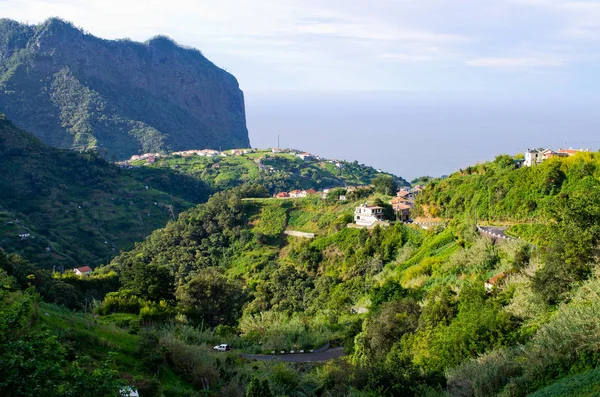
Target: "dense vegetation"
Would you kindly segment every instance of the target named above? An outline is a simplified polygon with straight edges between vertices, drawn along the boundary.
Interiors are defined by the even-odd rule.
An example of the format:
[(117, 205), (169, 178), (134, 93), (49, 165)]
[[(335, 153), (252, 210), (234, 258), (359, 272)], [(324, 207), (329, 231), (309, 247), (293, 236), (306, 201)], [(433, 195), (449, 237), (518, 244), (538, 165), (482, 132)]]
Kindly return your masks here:
[(409, 185), (404, 179), (396, 176), (381, 173), (371, 167), (354, 162), (336, 161), (322, 159), (308, 158), (303, 160), (293, 154), (285, 153), (273, 153), (269, 150), (258, 150), (249, 154), (211, 157), (190, 156), (184, 157), (177, 155), (158, 158), (153, 164), (147, 164), (145, 160), (140, 160), (129, 162), (135, 166), (144, 166), (144, 168), (166, 168), (201, 180), (219, 190), (232, 188), (245, 183), (259, 183), (267, 187), (270, 193), (288, 192), (295, 189), (320, 189), (350, 185), (369, 185), (378, 177), (385, 176), (391, 178), (386, 187), (403, 186)]
[(156, 37), (142, 43), (125, 40), (110, 41), (98, 38), (54, 17), (38, 25), (26, 25), (7, 19), (0, 19), (0, 112), (4, 113), (20, 127), (35, 134), (44, 142), (52, 146), (79, 150), (94, 149), (107, 159), (125, 159), (137, 153), (194, 148), (214, 148), (249, 147), (249, 141), (246, 127), (243, 95), (235, 78), (206, 59), (199, 51), (182, 47), (165, 37)]
[(588, 152), (565, 158), (552, 158), (537, 166), (515, 169), (515, 164), (512, 158), (506, 155), (499, 156), (493, 161), (466, 168), (442, 180), (432, 180), (418, 201), (424, 214), (446, 218), (467, 217), (472, 219), (496, 222), (546, 223), (550, 216), (545, 210), (558, 201), (568, 199), (570, 196), (584, 194), (597, 186), (600, 175), (600, 153)]
[(104, 264), (122, 250), (130, 248), (134, 242), (142, 239), (155, 229), (164, 226), (168, 220), (193, 204), (205, 201), (211, 189), (200, 181), (166, 170), (149, 169), (127, 170), (111, 165), (93, 153), (87, 152), (82, 154), (71, 151), (52, 148), (43, 144), (36, 138), (16, 128), (0, 114), (0, 206), (0, 246), (11, 252), (19, 252), (28, 259), (49, 268), (53, 266), (68, 269), (76, 266)]
[[(419, 211), (437, 211), (447, 221), (428, 230), (399, 223), (369, 230), (349, 227), (355, 205), (367, 201), (385, 206), (392, 180), (381, 176), (371, 191), (347, 193), (347, 201), (339, 201), (340, 189), (326, 198), (272, 199), (264, 185), (245, 185), (216, 193), (207, 202), (185, 212), (89, 277), (45, 273), (14, 254), (0, 259), (6, 302), (43, 299), (38, 306), (50, 315), (33, 316), (31, 333), (41, 332), (41, 323), (55, 342), (92, 359), (82, 363), (67, 354), (58, 360), (60, 371), (49, 377), (59, 390), (68, 389), (72, 367), (104, 369), (109, 380), (116, 370), (123, 379), (145, 391), (141, 395), (185, 396), (195, 392), (226, 396), (282, 395), (301, 396), (523, 396), (594, 395), (598, 389), (598, 361), (600, 357), (600, 272), (598, 265), (600, 234), (600, 183), (595, 173), (596, 153), (545, 163), (533, 169), (513, 169), (511, 158), (502, 158), (440, 181), (430, 181), (419, 201)], [(239, 354), (313, 349), (326, 344), (345, 347), (346, 356), (323, 364), (285, 363), (275, 360), (255, 362), (240, 358)], [(524, 229), (536, 246), (524, 240), (497, 242), (478, 235), (473, 208), (488, 222), (535, 221)], [(494, 186), (508, 185), (504, 198), (515, 197), (512, 204), (494, 201), (488, 213), (482, 201), (491, 180)], [(528, 218), (516, 211), (521, 196), (536, 201), (536, 208)], [(21, 376), (16, 368), (0, 363), (6, 380)], [(213, 353), (211, 347), (220, 343), (233, 344), (234, 352)], [(550, 174), (554, 189), (541, 189), (536, 180)], [(284, 235), (285, 230), (316, 233), (314, 239)], [(483, 283), (494, 275), (496, 282), (487, 291)], [(32, 339), (25, 333), (14, 337), (25, 344)], [(588, 176), (576, 177), (577, 168), (588, 169)], [(88, 312), (79, 315), (57, 305)], [(80, 324), (87, 322), (95, 325), (85, 332)], [(0, 339), (1, 349), (15, 345)], [(560, 185), (556, 185), (556, 168), (562, 176)], [(0, 393), (13, 386), (0, 383)], [(527, 179), (529, 191), (517, 181)], [(445, 191), (453, 188), (460, 200)], [(0, 318), (14, 318), (3, 310)], [(59, 330), (68, 323), (69, 333)]]

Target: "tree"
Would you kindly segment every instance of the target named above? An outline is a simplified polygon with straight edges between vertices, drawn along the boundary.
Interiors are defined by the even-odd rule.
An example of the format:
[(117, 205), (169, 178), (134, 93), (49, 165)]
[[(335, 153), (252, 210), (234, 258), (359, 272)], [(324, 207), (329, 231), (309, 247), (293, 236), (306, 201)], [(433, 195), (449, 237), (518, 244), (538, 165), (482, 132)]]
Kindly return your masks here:
[(398, 187), (394, 179), (391, 175), (379, 174), (372, 181), (373, 187), (374, 185), (375, 192), (386, 195), (391, 196), (395, 195)]
[(209, 326), (215, 326), (221, 324), (233, 324), (240, 315), (241, 309), (246, 300), (246, 294), (239, 282), (233, 280), (229, 280), (216, 268), (201, 269), (187, 284), (185, 284), (179, 287), (176, 292), (176, 297), (180, 310), (198, 322), (202, 320), (206, 321)]
[(174, 299), (174, 278), (170, 271), (167, 267), (155, 264), (145, 264), (140, 261), (135, 261), (132, 267), (123, 267), (121, 278), (124, 288), (132, 290), (135, 295), (154, 302), (158, 302), (162, 300), (169, 301)]
[(248, 385), (246, 391), (246, 397), (271, 397), (273, 396), (267, 379), (262, 380), (262, 381), (258, 378), (254, 377)]

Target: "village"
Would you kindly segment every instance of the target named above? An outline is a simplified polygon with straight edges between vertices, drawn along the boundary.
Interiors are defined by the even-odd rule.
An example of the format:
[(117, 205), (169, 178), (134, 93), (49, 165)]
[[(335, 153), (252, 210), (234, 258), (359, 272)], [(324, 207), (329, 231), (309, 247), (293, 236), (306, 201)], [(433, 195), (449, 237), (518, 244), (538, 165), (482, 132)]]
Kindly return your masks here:
[(131, 165), (132, 162), (143, 160), (148, 164), (153, 164), (159, 159), (177, 156), (184, 157), (198, 156), (199, 157), (216, 157), (241, 156), (256, 153), (288, 154), (296, 157), (302, 160), (310, 160), (327, 161), (342, 169), (343, 165), (339, 160), (328, 160), (324, 159), (319, 156), (303, 151), (295, 149), (273, 148), (267, 149), (243, 148), (241, 149), (232, 149), (223, 151), (212, 149), (197, 149), (173, 152), (169, 153), (146, 153), (138, 155), (133, 155), (130, 159), (115, 163), (119, 165)]
[(566, 157), (573, 156), (578, 153), (583, 152), (590, 152), (590, 149), (560, 149), (556, 151), (547, 148), (545, 149), (541, 148), (539, 149), (528, 149), (525, 153), (524, 160), (521, 160), (520, 165), (523, 165), (529, 167), (539, 164), (548, 159), (558, 157)]
[[(346, 201), (348, 195), (354, 192), (361, 191), (368, 192), (372, 191), (373, 186), (350, 186), (341, 188), (329, 188), (319, 192), (313, 189), (303, 190), (293, 190), (289, 192), (280, 192), (274, 195), (273, 198), (280, 199), (291, 199), (311, 197), (319, 197), (324, 200), (328, 198), (330, 194), (344, 192), (344, 194), (338, 194), (336, 199), (339, 201)], [(424, 186), (418, 185), (411, 188), (405, 187), (401, 188), (389, 202), (398, 220), (404, 223), (412, 223), (411, 211), (414, 207), (414, 199), (424, 188)], [(389, 225), (390, 220), (386, 218), (384, 208), (376, 205), (369, 205), (365, 203), (355, 208), (354, 215), (354, 223), (347, 226), (352, 227), (359, 227), (372, 228), (378, 225), (385, 226)]]

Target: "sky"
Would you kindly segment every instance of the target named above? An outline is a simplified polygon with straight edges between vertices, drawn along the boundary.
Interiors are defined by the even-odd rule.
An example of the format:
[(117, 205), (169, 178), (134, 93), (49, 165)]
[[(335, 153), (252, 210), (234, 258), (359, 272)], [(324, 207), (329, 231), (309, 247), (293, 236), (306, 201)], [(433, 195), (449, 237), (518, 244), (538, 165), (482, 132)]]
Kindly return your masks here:
[[(217, 1), (193, 0), (146, 1), (116, 0), (0, 0), (0, 16), (34, 24), (57, 15), (98, 36), (110, 39), (127, 37), (141, 42), (159, 33), (169, 36), (181, 44), (200, 49), (211, 61), (235, 75), (246, 95), (248, 124), (252, 143), (256, 146), (270, 145), (279, 130), (289, 142), (325, 155), (356, 159), (402, 175), (451, 173), (464, 162), (483, 161), (499, 151), (487, 152), (490, 141), (508, 152), (524, 151), (523, 144), (543, 146), (558, 142), (582, 142), (592, 147), (596, 120), (594, 108), (600, 101), (600, 80), (597, 72), (600, 55), (600, 0), (221, 0)], [(405, 153), (422, 146), (440, 154), (450, 148), (440, 144), (446, 136), (455, 136), (457, 143), (470, 136), (471, 153), (448, 162), (425, 161), (419, 170), (418, 157), (391, 159), (366, 146), (359, 150), (346, 137), (368, 135), (387, 148), (413, 144)], [(477, 137), (484, 142), (478, 145), (464, 129), (490, 128), (494, 119), (493, 131)], [(511, 146), (500, 137), (516, 133)], [(532, 127), (546, 130), (545, 135), (530, 131)]]

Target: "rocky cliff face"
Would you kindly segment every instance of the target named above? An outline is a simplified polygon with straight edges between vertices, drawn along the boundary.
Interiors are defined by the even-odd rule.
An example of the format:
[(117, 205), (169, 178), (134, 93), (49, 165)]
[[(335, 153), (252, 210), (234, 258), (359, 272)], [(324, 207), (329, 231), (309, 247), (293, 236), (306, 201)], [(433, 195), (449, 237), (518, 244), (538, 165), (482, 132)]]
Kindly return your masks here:
[(249, 147), (249, 141), (246, 127), (243, 94), (234, 76), (214, 65), (197, 50), (182, 47), (165, 37), (156, 37), (144, 43), (127, 40), (108, 41), (92, 36), (59, 19), (51, 19), (37, 26), (29, 26), (5, 19), (0, 21), (0, 110), (19, 126), (32, 132), (50, 145), (81, 150), (94, 148), (110, 159), (122, 159), (141, 152), (203, 148), (216, 148)]

